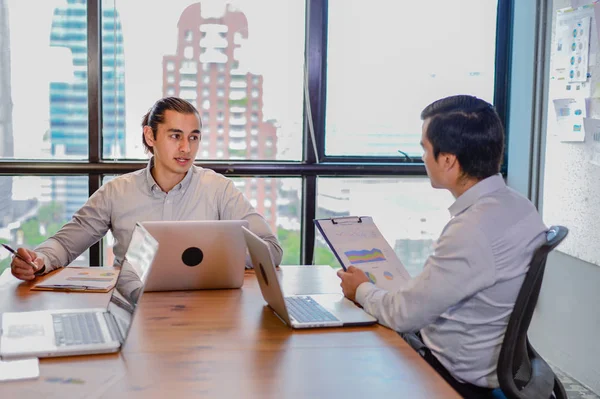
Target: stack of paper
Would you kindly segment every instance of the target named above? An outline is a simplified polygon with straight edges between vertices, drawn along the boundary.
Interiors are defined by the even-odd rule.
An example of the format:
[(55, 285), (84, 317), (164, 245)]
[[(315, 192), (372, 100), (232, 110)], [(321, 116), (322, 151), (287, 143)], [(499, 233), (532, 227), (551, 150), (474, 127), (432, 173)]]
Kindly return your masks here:
[(56, 272), (52, 275), (34, 285), (31, 289), (36, 290), (69, 291), (94, 292), (109, 292), (115, 285), (120, 270), (113, 267), (65, 267)]

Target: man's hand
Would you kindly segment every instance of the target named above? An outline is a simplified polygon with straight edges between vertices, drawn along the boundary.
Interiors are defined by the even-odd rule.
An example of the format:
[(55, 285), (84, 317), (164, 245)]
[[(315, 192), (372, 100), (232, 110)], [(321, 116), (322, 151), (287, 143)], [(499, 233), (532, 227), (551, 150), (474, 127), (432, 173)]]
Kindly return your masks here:
[[(34, 251), (23, 248), (18, 248), (17, 250), (18, 254), (26, 260), (25, 261), (17, 257), (13, 257), (11, 264), (11, 271), (14, 276), (19, 279), (28, 281), (33, 280), (36, 276), (34, 273), (43, 269), (44, 267), (44, 262), (42, 258), (38, 258), (36, 253)], [(34, 270), (32, 266), (27, 263), (26, 261), (30, 261), (37, 265), (37, 270)]]
[(357, 268), (353, 266), (348, 266), (347, 271), (343, 271), (343, 269), (338, 270), (337, 274), (342, 281), (340, 285), (342, 289), (345, 296), (350, 300), (355, 301), (356, 291), (359, 285), (365, 282), (370, 282), (370, 280), (367, 276), (362, 270)]

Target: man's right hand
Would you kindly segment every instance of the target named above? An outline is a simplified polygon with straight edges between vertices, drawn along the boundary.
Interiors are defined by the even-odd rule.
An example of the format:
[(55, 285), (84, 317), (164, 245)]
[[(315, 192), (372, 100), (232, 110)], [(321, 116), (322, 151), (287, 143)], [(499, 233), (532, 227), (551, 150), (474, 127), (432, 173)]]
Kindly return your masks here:
[[(19, 279), (28, 281), (33, 280), (36, 276), (34, 273), (36, 272), (31, 265), (15, 256), (11, 263), (11, 271), (14, 276)], [(38, 266), (37, 271), (43, 270), (44, 266), (44, 260), (38, 257), (34, 251), (24, 248), (18, 248), (17, 253), (25, 259), (31, 261)]]

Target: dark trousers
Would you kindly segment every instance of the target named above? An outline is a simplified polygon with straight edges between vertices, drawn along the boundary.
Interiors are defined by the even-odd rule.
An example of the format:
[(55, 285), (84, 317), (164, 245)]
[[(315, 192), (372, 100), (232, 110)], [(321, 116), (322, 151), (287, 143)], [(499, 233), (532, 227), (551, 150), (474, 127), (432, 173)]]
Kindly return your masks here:
[(423, 343), (420, 333), (400, 333), (403, 339), (425, 359), (461, 396), (468, 399), (483, 398), (494, 398), (493, 393), (494, 389), (481, 387), (468, 383), (462, 383), (455, 379), (449, 372), (432, 353), (430, 349)]

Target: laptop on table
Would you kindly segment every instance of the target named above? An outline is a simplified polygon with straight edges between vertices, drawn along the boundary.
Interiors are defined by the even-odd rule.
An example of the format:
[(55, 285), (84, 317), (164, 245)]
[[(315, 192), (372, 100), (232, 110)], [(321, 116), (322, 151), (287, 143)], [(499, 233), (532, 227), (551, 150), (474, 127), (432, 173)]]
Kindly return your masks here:
[(145, 287), (145, 291), (168, 291), (210, 289), (227, 289), (240, 288), (243, 284), (246, 259), (246, 246), (241, 228), (248, 225), (248, 221), (242, 220), (213, 220), (209, 221), (149, 221), (141, 223), (160, 244), (160, 248), (156, 256), (153, 267)]
[(376, 323), (377, 319), (370, 315), (339, 293), (302, 295), (293, 295), (285, 296), (279, 282), (275, 266), (271, 258), (268, 245), (259, 237), (247, 229), (243, 228), (244, 235), (263, 297), (269, 306), (282, 321), (292, 328), (304, 328), (354, 326), (370, 325)]
[(138, 223), (135, 228), (118, 278), (106, 308), (53, 310), (25, 312), (7, 312), (2, 314), (2, 323), (0, 339), (0, 356), (4, 359), (28, 357), (53, 357), (117, 352), (124, 345), (134, 318), (136, 309), (144, 289), (144, 284), (158, 248), (158, 242)]

